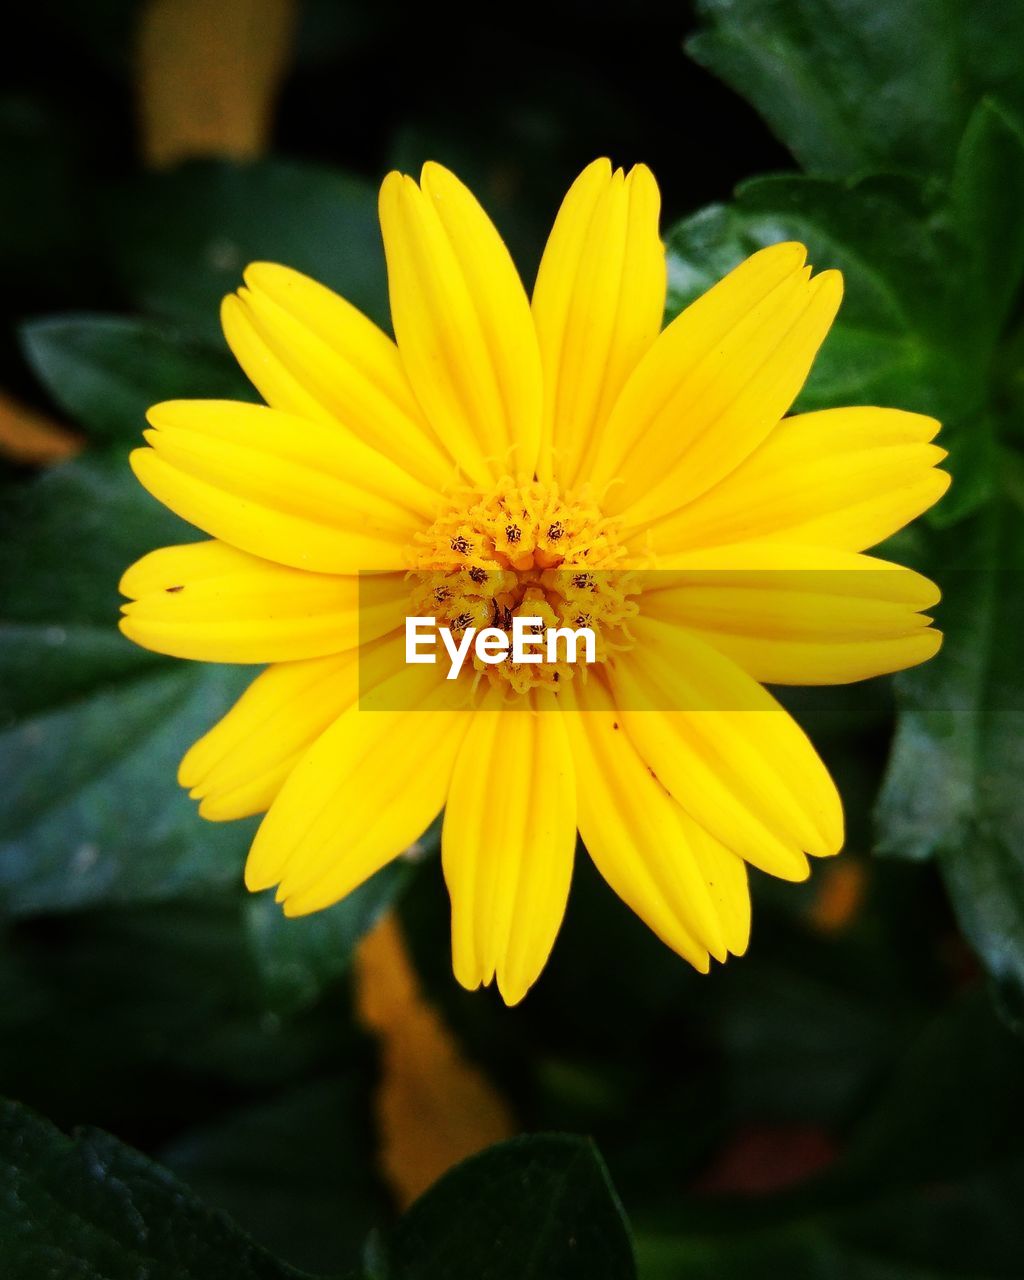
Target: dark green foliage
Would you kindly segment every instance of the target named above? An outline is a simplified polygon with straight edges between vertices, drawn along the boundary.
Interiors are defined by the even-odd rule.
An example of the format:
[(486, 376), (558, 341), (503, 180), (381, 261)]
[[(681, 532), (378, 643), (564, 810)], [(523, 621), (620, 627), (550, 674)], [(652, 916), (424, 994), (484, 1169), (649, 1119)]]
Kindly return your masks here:
[(632, 1243), (621, 1209), (602, 1160), (590, 1142), (566, 1135), (519, 1137), (468, 1160), (434, 1186), (407, 1212), (388, 1241), (372, 1249), (370, 1273), (374, 1280), (625, 1280), (636, 1280)]
[(236, 1228), (200, 1204), (165, 1171), (102, 1132), (85, 1130), (71, 1139), (11, 1102), (0, 1113), (0, 1237), (3, 1241), (6, 1273), (13, 1280), (40, 1280), (44, 1277), (79, 1277), (83, 1280), (134, 1280), (141, 1275), (157, 1280), (176, 1280), (183, 1275), (208, 1280), (284, 1280), (299, 1274), (250, 1244)]

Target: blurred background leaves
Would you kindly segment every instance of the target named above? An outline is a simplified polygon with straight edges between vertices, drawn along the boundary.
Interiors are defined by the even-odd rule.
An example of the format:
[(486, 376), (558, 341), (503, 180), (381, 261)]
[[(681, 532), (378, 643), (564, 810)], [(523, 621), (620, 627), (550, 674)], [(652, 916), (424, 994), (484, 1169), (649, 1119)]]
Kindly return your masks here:
[[(568, 0), (466, 17), (397, 5), (275, 0), (39, 0), (0, 51), (0, 311), (0, 1091), (14, 1099), (0, 1117), (0, 1236), (6, 1276), (358, 1277), (362, 1280), (752, 1277), (973, 1280), (1020, 1276), (1017, 1207), (1024, 1188), (1024, 674), (1024, 469), (1020, 454), (1024, 400), (1024, 11), (998, 2), (702, 0), (695, 13), (656, 0), (582, 10)], [(945, 648), (935, 661), (892, 682), (785, 694), (839, 779), (849, 816), (848, 852), (802, 887), (757, 880), (751, 954), (701, 979), (651, 937), (579, 858), (569, 915), (544, 979), (516, 1011), (453, 984), (435, 832), (342, 905), (297, 922), (239, 887), (251, 824), (204, 824), (173, 780), (180, 753), (223, 710), (248, 673), (168, 661), (130, 646), (115, 630), (120, 571), (149, 548), (195, 536), (142, 492), (125, 465), (148, 403), (175, 394), (254, 398), (219, 337), (217, 305), (251, 259), (278, 259), (318, 277), (388, 323), (374, 193), (386, 168), (436, 158), (458, 169), (495, 217), (529, 282), (559, 197), (580, 167), (599, 154), (653, 164), (664, 194), (672, 315), (753, 249), (786, 237), (804, 240), (816, 265), (845, 271), (845, 306), (800, 401), (803, 408), (872, 401), (940, 416), (955, 486), (937, 510), (885, 548), (940, 580)]]

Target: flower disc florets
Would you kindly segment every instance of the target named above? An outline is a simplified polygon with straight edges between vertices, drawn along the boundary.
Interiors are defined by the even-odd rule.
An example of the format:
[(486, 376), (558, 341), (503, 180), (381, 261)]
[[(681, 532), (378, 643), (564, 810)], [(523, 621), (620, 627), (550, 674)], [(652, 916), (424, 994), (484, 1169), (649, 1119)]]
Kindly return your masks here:
[[(612, 651), (632, 647), (627, 622), (637, 614), (638, 576), (622, 567), (626, 555), (614, 522), (604, 517), (586, 489), (562, 495), (556, 485), (535, 482), (521, 486), (509, 477), (489, 492), (467, 489), (454, 492), (430, 529), (417, 537), (412, 553), (413, 613), (436, 618), (438, 627), (447, 626), (456, 638), (468, 628), (496, 627), (510, 636), (516, 616), (539, 618), (543, 628), (592, 628), (596, 642), (596, 662), (603, 663)], [(539, 685), (552, 688), (588, 668), (564, 660), (526, 665), (510, 657), (494, 666), (474, 659), (470, 678), (500, 683), (513, 696)]]

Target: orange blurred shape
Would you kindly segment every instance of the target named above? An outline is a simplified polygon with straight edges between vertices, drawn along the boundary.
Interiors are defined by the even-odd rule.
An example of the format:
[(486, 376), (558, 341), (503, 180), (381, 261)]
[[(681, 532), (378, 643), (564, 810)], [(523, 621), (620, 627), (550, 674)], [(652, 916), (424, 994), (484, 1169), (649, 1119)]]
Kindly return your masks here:
[(139, 103), (142, 151), (147, 164), (157, 169), (192, 157), (219, 157), (243, 160), (255, 158), (266, 150), (278, 88), (289, 63), (296, 8), (292, 0), (151, 0), (142, 9), (137, 46)]
[(467, 1061), (436, 1010), (424, 1000), (397, 922), (390, 913), (362, 940), (356, 955), (356, 988), (358, 1013), (365, 1026), (377, 1035), (380, 1051), (381, 1077), (375, 1100), (382, 1171), (401, 1207), (407, 1206), (456, 1163), (517, 1131), (507, 1105), (480, 1070)]
[(837, 932), (847, 926), (855, 917), (865, 896), (867, 880), (864, 864), (850, 859), (829, 864), (823, 868), (820, 886), (808, 913), (810, 924), (821, 932)]
[(83, 447), (82, 439), (37, 411), (31, 409), (0, 391), (0, 454), (21, 463), (42, 465), (56, 462), (76, 455)]

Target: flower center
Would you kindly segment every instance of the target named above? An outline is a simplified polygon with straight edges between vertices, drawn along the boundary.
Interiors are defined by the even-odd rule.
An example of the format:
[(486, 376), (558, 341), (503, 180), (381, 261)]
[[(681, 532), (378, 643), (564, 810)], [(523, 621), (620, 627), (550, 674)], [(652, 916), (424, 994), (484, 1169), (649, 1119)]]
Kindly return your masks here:
[[(638, 577), (622, 567), (626, 552), (618, 540), (616, 522), (604, 518), (586, 489), (562, 495), (554, 484), (534, 483), (519, 485), (509, 478), (487, 492), (469, 489), (455, 492), (430, 529), (418, 536), (411, 552), (412, 606), (415, 614), (432, 617), (458, 640), (467, 628), (499, 628), (511, 639), (514, 618), (540, 618), (542, 628), (590, 628), (594, 633), (597, 664), (606, 661), (610, 652), (632, 647), (627, 621), (637, 613)], [(584, 664), (567, 660), (567, 646), (559, 648), (559, 660), (525, 664), (508, 657), (496, 664), (485, 664), (476, 655), (463, 669), (476, 684), (485, 679), (503, 685), (509, 693), (522, 694), (539, 685), (551, 687), (588, 670)]]

